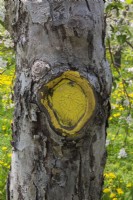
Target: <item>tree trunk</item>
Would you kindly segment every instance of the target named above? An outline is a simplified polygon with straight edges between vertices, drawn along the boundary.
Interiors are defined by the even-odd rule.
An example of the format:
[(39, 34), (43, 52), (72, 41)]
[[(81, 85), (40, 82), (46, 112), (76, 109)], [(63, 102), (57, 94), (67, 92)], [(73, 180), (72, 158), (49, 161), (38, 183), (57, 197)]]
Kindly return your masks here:
[(104, 36), (105, 38), (104, 3), (102, 0), (38, 0), (5, 0), (6, 8), (6, 25), (14, 40), (16, 51), (16, 60), (17, 64), (16, 73), (15, 93), (14, 95), (15, 107), (13, 127), (13, 142), (12, 140), (13, 152), (11, 170), (8, 180), (7, 195), (7, 200), (100, 200), (103, 182), (103, 174), (106, 158), (106, 151), (105, 146), (107, 122), (109, 114), (109, 97), (111, 90), (111, 84), (112, 80), (110, 70), (105, 58)]

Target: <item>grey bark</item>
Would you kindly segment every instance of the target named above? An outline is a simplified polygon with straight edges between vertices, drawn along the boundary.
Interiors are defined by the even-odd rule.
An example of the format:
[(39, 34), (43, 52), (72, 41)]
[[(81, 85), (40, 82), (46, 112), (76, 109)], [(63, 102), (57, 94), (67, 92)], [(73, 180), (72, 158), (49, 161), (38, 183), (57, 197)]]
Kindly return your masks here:
[[(105, 55), (104, 39), (105, 35), (104, 8), (104, 2), (101, 0), (64, 0), (6, 0), (6, 25), (14, 40), (16, 52), (16, 61), (17, 65), (16, 70), (15, 97), (15, 107), (13, 127), (13, 139), (12, 143), (13, 149), (13, 154), (7, 190), (7, 200), (100, 200), (103, 182), (103, 174), (106, 158), (106, 151), (105, 146), (107, 122), (109, 114), (109, 97), (111, 90), (111, 85), (112, 81), (111, 74)], [(60, 136), (56, 130), (52, 127), (46, 113), (39, 108), (37, 97), (38, 91), (43, 84), (58, 76), (66, 70), (76, 70), (83, 76), (90, 81), (96, 94), (97, 104), (95, 114), (91, 120), (86, 124), (79, 134), (80, 136), (76, 138), (72, 138)], [(41, 64), (36, 65), (37, 62)]]

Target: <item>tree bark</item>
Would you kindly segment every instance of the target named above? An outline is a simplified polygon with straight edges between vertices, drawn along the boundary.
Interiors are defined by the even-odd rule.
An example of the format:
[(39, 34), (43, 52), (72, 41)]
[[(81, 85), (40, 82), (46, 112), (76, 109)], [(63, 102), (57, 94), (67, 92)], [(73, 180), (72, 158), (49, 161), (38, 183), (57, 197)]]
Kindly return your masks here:
[[(101, 196), (103, 181), (103, 174), (106, 158), (106, 151), (105, 146), (107, 122), (109, 114), (109, 98), (111, 90), (112, 79), (110, 69), (106, 61), (105, 54), (104, 39), (105, 35), (104, 4), (103, 0), (33, 0), (5, 0), (6, 10), (6, 25), (12, 36), (15, 44), (16, 54), (16, 81), (14, 91), (15, 110), (14, 114), (13, 131), (13, 142), (12, 140), (13, 152), (11, 169), (8, 180), (7, 197), (8, 200), (99, 200)], [(78, 78), (87, 80), (93, 91), (96, 103), (95, 110), (90, 118), (83, 125), (80, 130), (71, 135), (67, 129), (65, 134), (54, 125), (46, 107), (43, 109), (39, 99), (39, 95), (41, 88), (58, 77), (62, 76), (67, 70), (73, 73), (78, 72)], [(80, 105), (80, 98), (77, 104)]]

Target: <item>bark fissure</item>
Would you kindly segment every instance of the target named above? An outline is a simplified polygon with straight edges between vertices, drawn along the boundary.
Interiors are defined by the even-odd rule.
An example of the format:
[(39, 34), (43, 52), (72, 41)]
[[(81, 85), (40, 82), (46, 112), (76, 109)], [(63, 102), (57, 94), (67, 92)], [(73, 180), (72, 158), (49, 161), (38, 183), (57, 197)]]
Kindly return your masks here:
[(7, 199), (10, 200), (10, 175), (9, 173), (7, 180), (6, 188), (7, 194)]
[(33, 183), (34, 187), (35, 186), (36, 193), (35, 200), (39, 200), (38, 195), (38, 188), (34, 182)]
[(20, 185), (18, 185), (18, 190), (17, 188), (18, 192), (19, 196), (18, 194), (18, 200), (24, 200), (22, 189), (22, 186)]
[(78, 185), (78, 192), (79, 200), (80, 200), (84, 199), (84, 195), (83, 186), (82, 173), (82, 157), (80, 152), (79, 154), (79, 158), (80, 156), (79, 163), (79, 173), (78, 178), (79, 176), (78, 180), (79, 178)]
[(89, 11), (91, 11), (88, 0), (85, 0), (86, 2), (87, 7)]
[(93, 39), (93, 33), (92, 32), (88, 32), (87, 43), (88, 41), (88, 56), (90, 60), (91, 61), (93, 57), (93, 53), (94, 49), (93, 45), (93, 41), (94, 37)]

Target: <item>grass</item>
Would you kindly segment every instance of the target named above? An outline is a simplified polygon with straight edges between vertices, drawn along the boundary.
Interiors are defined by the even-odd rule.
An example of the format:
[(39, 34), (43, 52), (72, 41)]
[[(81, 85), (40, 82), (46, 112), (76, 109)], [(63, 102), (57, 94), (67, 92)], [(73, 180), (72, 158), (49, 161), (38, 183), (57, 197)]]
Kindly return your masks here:
[(8, 173), (10, 168), (11, 152), (11, 143), (10, 145), (11, 137), (11, 123), (13, 110), (12, 105), (12, 103), (10, 99), (11, 89), (13, 73), (12, 69), (11, 71), (7, 70), (5, 74), (0, 75), (0, 200), (5, 200), (6, 198), (6, 191), (5, 189), (6, 185), (6, 181)]
[[(122, 129), (120, 133), (116, 135), (116, 131), (115, 127), (110, 127), (108, 130), (108, 135), (107, 139), (111, 142), (110, 143), (107, 148), (108, 152), (108, 156), (104, 174), (105, 178), (103, 191), (104, 191), (103, 195), (102, 200), (107, 200), (111, 199), (115, 200), (119, 199), (120, 200), (133, 200), (133, 167), (132, 163), (133, 159), (133, 151), (132, 146), (133, 142), (133, 138), (132, 136), (128, 136), (125, 142), (126, 135)], [(119, 153), (122, 148), (124, 148), (126, 153), (128, 153), (126, 157), (117, 158), (119, 157)]]

